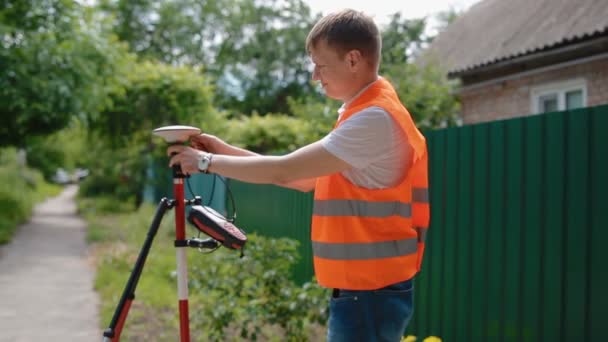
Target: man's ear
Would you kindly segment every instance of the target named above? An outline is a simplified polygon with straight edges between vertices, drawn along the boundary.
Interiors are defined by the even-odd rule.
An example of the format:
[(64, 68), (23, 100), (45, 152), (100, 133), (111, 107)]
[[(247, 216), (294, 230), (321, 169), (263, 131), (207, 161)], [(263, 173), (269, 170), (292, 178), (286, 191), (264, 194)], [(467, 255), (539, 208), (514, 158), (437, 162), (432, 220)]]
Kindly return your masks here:
[(361, 66), (362, 61), (363, 63), (363, 59), (360, 51), (355, 49), (356, 50), (351, 50), (347, 52), (346, 57), (348, 64), (348, 65), (352, 72), (353, 71), (357, 71)]

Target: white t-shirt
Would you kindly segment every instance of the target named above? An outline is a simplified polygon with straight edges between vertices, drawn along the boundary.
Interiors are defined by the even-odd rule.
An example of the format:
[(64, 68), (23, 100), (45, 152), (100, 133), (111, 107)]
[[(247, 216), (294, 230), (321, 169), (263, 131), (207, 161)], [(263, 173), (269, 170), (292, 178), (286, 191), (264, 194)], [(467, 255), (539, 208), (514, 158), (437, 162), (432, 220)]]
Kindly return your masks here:
[[(337, 157), (351, 165), (352, 169), (342, 172), (343, 176), (353, 183), (361, 187), (373, 189), (392, 187), (398, 184), (405, 176), (411, 156), (412, 149), (404, 132), (390, 114), (380, 107), (369, 107), (354, 114), (321, 140), (324, 148)], [(344, 105), (339, 111), (340, 115), (344, 112)]]

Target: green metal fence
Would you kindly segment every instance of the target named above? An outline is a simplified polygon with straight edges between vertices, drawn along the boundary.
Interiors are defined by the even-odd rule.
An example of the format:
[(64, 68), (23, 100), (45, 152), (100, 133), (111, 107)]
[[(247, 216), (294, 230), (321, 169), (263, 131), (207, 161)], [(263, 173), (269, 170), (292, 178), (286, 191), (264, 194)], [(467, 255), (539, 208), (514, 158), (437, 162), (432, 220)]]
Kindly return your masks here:
[[(303, 193), (270, 185), (254, 185), (231, 180), (229, 185), (234, 196), (237, 213), (237, 225), (248, 233), (255, 232), (265, 236), (274, 237), (289, 237), (300, 242), (298, 249), (300, 253), (300, 258), (294, 272), (294, 279), (299, 283), (310, 281), (313, 274), (312, 259), (312, 252), (310, 240), (310, 229), (313, 198), (312, 193)], [(227, 206), (232, 205), (227, 202)]]
[(439, 334), (447, 341), (497, 340), (520, 341), (593, 341), (601, 339), (600, 328), (606, 321), (608, 268), (600, 263), (603, 258), (600, 253), (608, 239), (608, 206), (603, 194), (608, 190), (608, 136), (602, 132), (608, 124), (608, 107), (604, 106), (432, 132), (428, 137), (431, 160), (431, 190), (432, 220), (429, 245), (424, 268), (418, 279), (419, 290), (416, 296), (418, 310), (412, 329), (423, 334)]
[[(430, 158), (431, 225), (427, 239), (428, 244), (422, 271), (416, 279), (415, 316), (408, 330), (418, 336), (437, 335), (448, 341), (604, 341), (608, 323), (608, 256), (603, 253), (608, 247), (608, 135), (608, 105), (590, 108), (434, 131), (427, 134)], [(233, 181), (231, 185), (239, 213), (238, 225), (264, 235), (292, 237), (300, 241), (302, 260), (296, 271), (296, 280), (309, 280), (313, 273), (309, 233), (313, 196), (271, 186), (251, 185)]]

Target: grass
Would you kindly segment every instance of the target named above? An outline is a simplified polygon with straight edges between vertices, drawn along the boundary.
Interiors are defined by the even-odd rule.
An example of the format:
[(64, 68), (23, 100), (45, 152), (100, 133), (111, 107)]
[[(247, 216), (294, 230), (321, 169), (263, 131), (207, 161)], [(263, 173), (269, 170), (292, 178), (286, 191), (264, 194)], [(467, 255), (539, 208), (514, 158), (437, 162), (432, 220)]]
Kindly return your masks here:
[(49, 198), (57, 196), (63, 191), (64, 187), (60, 185), (46, 182), (41, 179), (37, 184), (35, 194), (36, 202), (41, 202)]

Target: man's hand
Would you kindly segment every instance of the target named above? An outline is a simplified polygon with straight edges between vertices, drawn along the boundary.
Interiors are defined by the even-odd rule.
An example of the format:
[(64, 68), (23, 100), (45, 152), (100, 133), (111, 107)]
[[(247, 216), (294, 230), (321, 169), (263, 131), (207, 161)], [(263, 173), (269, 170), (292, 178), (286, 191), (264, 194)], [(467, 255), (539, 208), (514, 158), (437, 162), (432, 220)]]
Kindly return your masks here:
[(192, 147), (198, 150), (209, 152), (215, 154), (227, 155), (236, 156), (257, 156), (258, 154), (229, 144), (225, 142), (221, 139), (213, 135), (206, 134), (202, 134), (190, 138), (190, 143)]
[(190, 138), (190, 145), (194, 148), (198, 150), (204, 151), (216, 154), (225, 154), (220, 151), (222, 145), (228, 145), (220, 139), (213, 135), (205, 134), (199, 134), (201, 135), (194, 136)]
[(190, 147), (181, 145), (171, 145), (167, 150), (167, 154), (171, 157), (169, 165), (171, 167), (174, 165), (180, 165), (181, 170), (183, 174), (189, 175), (199, 173), (198, 162), (202, 157), (205, 152), (202, 152)]

